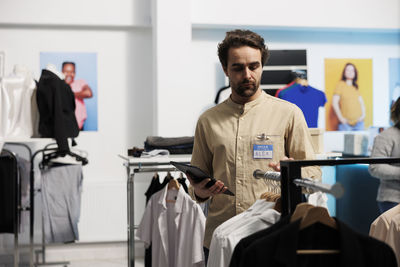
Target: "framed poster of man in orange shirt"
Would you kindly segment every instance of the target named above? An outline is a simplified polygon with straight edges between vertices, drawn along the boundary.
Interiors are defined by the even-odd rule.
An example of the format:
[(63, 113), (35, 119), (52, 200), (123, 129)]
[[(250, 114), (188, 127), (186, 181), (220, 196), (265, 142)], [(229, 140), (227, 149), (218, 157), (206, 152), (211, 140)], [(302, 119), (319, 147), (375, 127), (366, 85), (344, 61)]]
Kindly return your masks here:
[(327, 131), (361, 131), (367, 129), (371, 126), (373, 121), (372, 98), (372, 59), (325, 59), (325, 91), (327, 98), (326, 110), (325, 114), (326, 128)]

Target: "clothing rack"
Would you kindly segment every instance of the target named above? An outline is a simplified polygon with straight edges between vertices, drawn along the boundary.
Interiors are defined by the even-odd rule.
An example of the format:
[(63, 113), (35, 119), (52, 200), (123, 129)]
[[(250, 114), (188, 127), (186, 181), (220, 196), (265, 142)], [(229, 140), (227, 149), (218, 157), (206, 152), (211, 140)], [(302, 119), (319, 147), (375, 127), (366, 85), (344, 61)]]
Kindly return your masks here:
[[(33, 255), (31, 255), (31, 262), (32, 262), (30, 266), (39, 266), (58, 265), (62, 265), (66, 267), (71, 263), (69, 261), (55, 262), (46, 262), (46, 254), (45, 233), (43, 215), (42, 216), (42, 239), (41, 250), (37, 251), (36, 252), (36, 260), (34, 264), (33, 261)], [(54, 148), (47, 148), (48, 146), (53, 144), (47, 144), (44, 149), (40, 149), (38, 150), (32, 155), (31, 160), (31, 173), (30, 171), (31, 179), (31, 192), (33, 192), (34, 182), (34, 162), (35, 158), (39, 153), (43, 153), (47, 151), (56, 151), (56, 149)], [(31, 217), (32, 232), (31, 233), (33, 237), (34, 230), (33, 226), (34, 222), (34, 216), (33, 211)], [(32, 193), (31, 201), (31, 205), (33, 208), (34, 204), (34, 198)], [(42, 262), (39, 262), (39, 259), (38, 254), (42, 254)]]
[[(18, 222), (20, 221), (20, 212), (22, 208), (20, 205), (20, 196), (21, 196), (19, 187), (20, 183), (20, 180), (18, 176), (18, 171), (16, 171), (17, 176), (14, 182), (15, 190), (16, 188), (16, 193), (14, 201), (15, 201), (14, 218), (13, 217), (14, 223), (13, 227), (14, 233), (14, 267), (18, 267), (19, 265), (19, 232), (18, 230), (19, 226)], [(11, 151), (6, 149), (2, 149), (2, 154), (3, 152), (7, 153), (7, 155), (11, 157), (15, 163), (16, 168), (18, 168), (17, 165), (17, 159), (15, 154)]]
[(400, 163), (400, 158), (340, 158), (336, 159), (316, 160), (290, 160), (280, 161), (281, 173), (281, 189), (282, 217), (293, 213), (297, 205), (302, 202), (301, 186), (300, 188), (295, 184), (294, 180), (301, 179), (301, 167), (310, 166), (334, 166), (338, 165), (361, 164), (367, 164)]
[[(294, 179), (293, 182), (295, 185), (307, 188), (311, 193), (318, 191), (331, 194), (336, 198), (339, 198), (343, 196), (344, 192), (343, 186), (339, 183), (336, 183), (333, 185), (326, 184), (315, 181), (310, 178), (303, 178), (301, 179)], [(280, 172), (268, 171), (264, 172), (258, 169), (253, 172), (253, 177), (257, 179), (267, 179), (275, 181), (281, 181), (281, 176)]]
[[(34, 196), (34, 183), (33, 178), (31, 173), (30, 178), (30, 182), (29, 205), (26, 207), (21, 207), (18, 205), (19, 210), (15, 211), (18, 213), (20, 211), (25, 210), (29, 210), (29, 219), (30, 217), (29, 224), (29, 252), (30, 266), (32, 267), (33, 265), (33, 248), (34, 244), (33, 240), (34, 226), (34, 220), (33, 222), (34, 216), (34, 207), (33, 203), (34, 199), (33, 194)], [(23, 143), (13, 142), (5, 142), (4, 146), (5, 145), (17, 146), (22, 147), (27, 150), (29, 158), (31, 161), (32, 156), (32, 152), (31, 148), (27, 145)], [(18, 230), (16, 232), (15, 242), (17, 242), (16, 252), (14, 256), (14, 266), (18, 266), (19, 262), (18, 239)], [(10, 154), (14, 155), (14, 153), (10, 151)], [(2, 152), (3, 151), (8, 150), (3, 148)], [(30, 161), (31, 162), (30, 163), (32, 167), (32, 162)], [(17, 228), (14, 229), (18, 229), (18, 225)], [(17, 161), (16, 157), (15, 160)]]
[(135, 267), (135, 239), (134, 230), (138, 227), (134, 225), (134, 196), (134, 182), (135, 174), (139, 173), (160, 172), (177, 171), (177, 169), (170, 164), (170, 161), (174, 161), (182, 163), (190, 163), (191, 155), (172, 155), (163, 157), (145, 158), (126, 157), (121, 155), (118, 156), (125, 160), (123, 165), (126, 167), (127, 175), (127, 231), (128, 239), (127, 237), (128, 249), (128, 267)]
[[(20, 142), (9, 141), (11, 142), (6, 141), (4, 145), (19, 146), (23, 147), (27, 149), (29, 155), (30, 167), (30, 191), (29, 206), (24, 208), (25, 210), (29, 210), (30, 215), (29, 216), (30, 220), (29, 221), (29, 266), (32, 267), (40, 266), (57, 265), (62, 265), (65, 267), (71, 263), (67, 261), (57, 262), (46, 262), (45, 253), (46, 253), (45, 236), (44, 225), (42, 222), (42, 239), (41, 250), (36, 251), (36, 261), (34, 261), (34, 199), (35, 191), (34, 187), (35, 183), (34, 172), (34, 167), (35, 159), (38, 154), (43, 153), (47, 151), (57, 151), (57, 148), (48, 148), (49, 145), (53, 145), (53, 143), (45, 145), (45, 148), (37, 150), (33, 153), (31, 148), (26, 144), (24, 140)], [(42, 254), (42, 260), (43, 261), (39, 262), (38, 254)], [(34, 138), (26, 141), (27, 142), (34, 142)], [(48, 139), (38, 138), (38, 140), (43, 141)], [(83, 163), (87, 164), (87, 160)]]

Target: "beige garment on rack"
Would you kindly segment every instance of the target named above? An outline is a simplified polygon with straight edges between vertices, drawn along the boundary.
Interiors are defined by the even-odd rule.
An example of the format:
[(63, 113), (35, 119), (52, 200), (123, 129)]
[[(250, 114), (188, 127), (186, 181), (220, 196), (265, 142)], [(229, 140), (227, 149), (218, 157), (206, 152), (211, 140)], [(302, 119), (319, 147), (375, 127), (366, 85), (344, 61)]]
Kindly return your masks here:
[(395, 253), (397, 261), (398, 266), (400, 266), (400, 213), (396, 214), (391, 220), (388, 233), (385, 242), (390, 246), (391, 246)]
[(375, 238), (384, 242), (385, 242), (387, 236), (389, 231), (390, 225), (392, 218), (398, 214), (400, 214), (400, 204), (390, 209), (382, 214), (377, 218), (374, 221), (371, 225), (369, 235)]

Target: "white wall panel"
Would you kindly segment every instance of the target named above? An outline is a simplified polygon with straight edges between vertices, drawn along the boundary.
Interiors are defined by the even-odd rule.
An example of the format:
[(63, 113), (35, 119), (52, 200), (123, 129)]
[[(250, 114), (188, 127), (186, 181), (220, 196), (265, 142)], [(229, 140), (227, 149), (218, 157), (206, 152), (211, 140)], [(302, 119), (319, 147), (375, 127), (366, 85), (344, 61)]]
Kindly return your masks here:
[(36, 24), (67, 25), (89, 25), (126, 26), (150, 26), (150, 1), (144, 0), (120, 0), (116, 1), (108, 0), (83, 0), (85, 1), (75, 0), (64, 1), (56, 0), (2, 0), (0, 3), (0, 23), (15, 24)]
[(298, 1), (288, 0), (273, 1), (257, 0), (249, 0), (245, 2), (238, 0), (222, 0), (218, 1), (208, 0), (192, 0), (192, 23), (196, 25), (205, 25), (213, 27), (228, 26), (239, 26), (241, 25), (253, 27), (288, 27), (339, 28), (380, 29), (400, 29), (400, 1), (396, 0), (383, 0), (379, 1), (371, 0), (343, 0), (331, 1), (309, 0)]

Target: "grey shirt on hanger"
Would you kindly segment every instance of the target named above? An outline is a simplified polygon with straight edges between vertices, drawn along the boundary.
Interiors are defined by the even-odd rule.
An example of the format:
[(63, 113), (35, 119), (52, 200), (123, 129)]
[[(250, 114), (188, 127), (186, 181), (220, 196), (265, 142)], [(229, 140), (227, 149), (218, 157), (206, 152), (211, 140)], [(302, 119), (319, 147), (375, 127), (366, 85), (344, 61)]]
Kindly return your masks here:
[(78, 225), (80, 214), (80, 210), (82, 186), (83, 177), (81, 165), (66, 165), (64, 166), (54, 167), (43, 170), (41, 174), (42, 184), (43, 215), (46, 241), (50, 243), (71, 242), (79, 239), (78, 229)]

